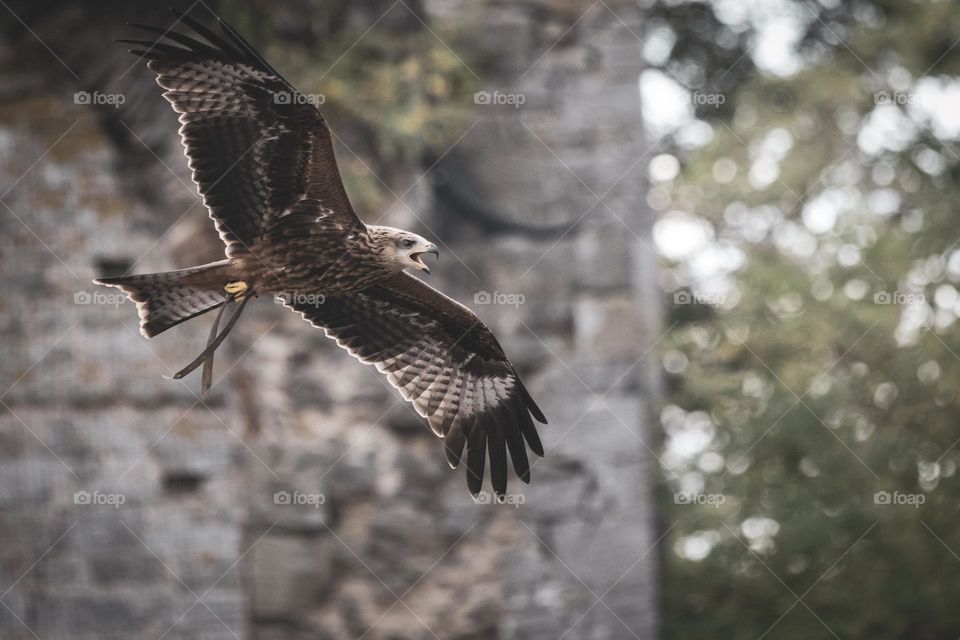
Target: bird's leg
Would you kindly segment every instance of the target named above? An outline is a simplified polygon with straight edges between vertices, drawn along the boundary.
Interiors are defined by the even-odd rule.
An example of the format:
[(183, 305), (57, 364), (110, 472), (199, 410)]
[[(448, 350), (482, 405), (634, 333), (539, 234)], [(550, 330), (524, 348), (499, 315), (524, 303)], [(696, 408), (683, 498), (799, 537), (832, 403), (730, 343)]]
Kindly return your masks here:
[[(210, 353), (209, 357), (203, 361), (200, 399), (205, 400), (212, 385), (214, 353)], [(210, 331), (206, 348), (215, 340), (222, 317), (226, 308), (233, 300), (233, 296), (228, 296), (224, 303), (220, 307)]]
[[(226, 300), (220, 309), (211, 328), (206, 348), (210, 346), (216, 338), (219, 325), (226, 307), (229, 303), (243, 298), (250, 289), (245, 281), (234, 281), (228, 283), (224, 286), (224, 290), (228, 295)], [(209, 356), (203, 361), (203, 365), (201, 383), (201, 392), (200, 396), (201, 400), (205, 400), (212, 385), (214, 352), (210, 352)]]
[[(251, 296), (245, 295), (222, 331), (216, 337), (209, 341), (206, 347), (197, 358), (181, 370), (174, 374), (173, 379), (180, 379), (187, 375), (209, 359), (212, 359), (213, 354), (235, 325), (245, 306)], [(233, 293), (231, 294), (224, 306), (234, 299)], [(247, 290), (245, 284), (243, 290)]]

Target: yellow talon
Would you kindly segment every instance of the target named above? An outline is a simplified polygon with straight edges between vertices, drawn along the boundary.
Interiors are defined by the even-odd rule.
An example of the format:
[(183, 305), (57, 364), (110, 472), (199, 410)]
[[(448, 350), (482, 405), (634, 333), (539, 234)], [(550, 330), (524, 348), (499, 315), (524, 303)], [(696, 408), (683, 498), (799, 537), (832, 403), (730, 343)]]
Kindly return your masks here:
[(238, 299), (242, 299), (245, 295), (249, 288), (247, 283), (244, 281), (235, 281), (227, 283), (224, 287), (224, 290)]

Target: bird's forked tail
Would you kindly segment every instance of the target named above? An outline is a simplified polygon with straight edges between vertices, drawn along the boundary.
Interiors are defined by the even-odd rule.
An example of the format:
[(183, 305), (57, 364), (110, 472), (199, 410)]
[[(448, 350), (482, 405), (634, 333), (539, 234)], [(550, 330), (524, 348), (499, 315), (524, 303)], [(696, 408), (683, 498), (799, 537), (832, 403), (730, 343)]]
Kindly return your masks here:
[(127, 293), (130, 299), (136, 303), (140, 319), (140, 330), (145, 337), (153, 337), (180, 323), (220, 306), (227, 300), (227, 294), (223, 289), (229, 265), (228, 259), (196, 267), (160, 273), (98, 278), (95, 283), (118, 288)]

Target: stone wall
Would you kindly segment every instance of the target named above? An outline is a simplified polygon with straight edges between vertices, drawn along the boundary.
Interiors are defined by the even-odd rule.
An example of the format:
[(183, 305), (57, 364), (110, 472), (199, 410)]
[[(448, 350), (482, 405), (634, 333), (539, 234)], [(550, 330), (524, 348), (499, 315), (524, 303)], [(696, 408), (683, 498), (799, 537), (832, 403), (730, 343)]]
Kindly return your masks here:
[[(649, 417), (657, 400), (655, 346), (659, 331), (648, 215), (644, 202), (647, 143), (641, 134), (638, 93), (640, 13), (629, 3), (462, 2), (431, 0), (417, 6), (426, 17), (461, 21), (476, 32), (462, 58), (495, 62), (479, 76), (472, 125), (429, 171), (397, 171), (385, 182), (404, 199), (382, 212), (361, 212), (367, 221), (404, 226), (441, 241), (443, 259), (430, 280), (479, 312), (513, 359), (552, 423), (541, 432), (548, 455), (533, 465), (531, 486), (511, 482), (511, 505), (478, 504), (467, 494), (463, 470), (449, 471), (433, 436), (372, 368), (361, 366), (294, 314), (264, 300), (254, 304), (218, 358), (218, 382), (208, 402), (198, 402), (195, 375), (181, 383), (161, 379), (187, 362), (201, 346), (210, 323), (198, 320), (148, 342), (138, 335), (133, 306), (88, 283), (103, 272), (164, 270), (215, 257), (201, 206), (196, 205), (177, 145), (148, 158), (134, 176), (95, 112), (72, 101), (74, 85), (60, 82), (30, 85), (14, 50), (0, 51), (7, 86), (31, 88), (4, 92), (0, 113), (0, 267), (4, 276), (0, 388), (0, 638), (56, 638), (653, 638), (656, 626), (655, 428)], [(519, 225), (503, 231), (470, 221), (472, 203)], [(159, 110), (148, 126), (174, 132), (172, 115)]]

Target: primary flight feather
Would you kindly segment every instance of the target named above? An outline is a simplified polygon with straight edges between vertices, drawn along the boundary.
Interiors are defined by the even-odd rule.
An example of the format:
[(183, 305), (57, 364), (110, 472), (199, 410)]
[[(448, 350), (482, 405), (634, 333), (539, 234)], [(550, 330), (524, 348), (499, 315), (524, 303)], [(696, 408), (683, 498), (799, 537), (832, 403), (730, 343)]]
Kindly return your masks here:
[[(179, 118), (181, 140), (199, 192), (226, 247), (226, 260), (178, 271), (98, 279), (97, 283), (121, 288), (137, 303), (142, 334), (150, 338), (190, 318), (219, 308), (206, 349), (177, 378), (203, 365), (202, 394), (206, 394), (211, 384), (213, 353), (235, 324), (247, 301), (258, 295), (277, 296), (361, 362), (375, 366), (441, 437), (446, 460), (455, 469), (466, 451), (467, 483), (473, 495), (481, 490), (487, 459), (493, 491), (499, 495), (506, 493), (508, 454), (517, 476), (526, 483), (531, 479), (527, 447), (541, 457), (544, 451), (533, 421), (547, 422), (492, 333), (471, 310), (406, 272), (407, 268), (429, 272), (422, 256), (439, 251), (435, 245), (418, 235), (390, 227), (365, 225), (353, 211), (340, 177), (327, 124), (315, 106), (278, 74), (237, 32), (220, 20), (220, 34), (175, 11), (176, 18), (206, 41), (164, 28), (132, 25), (161, 37), (156, 41), (127, 39), (152, 70)], [(222, 332), (219, 327), (225, 308), (239, 303)]]

